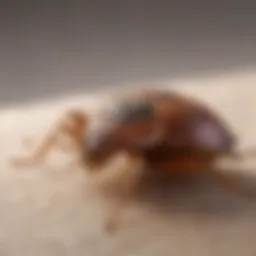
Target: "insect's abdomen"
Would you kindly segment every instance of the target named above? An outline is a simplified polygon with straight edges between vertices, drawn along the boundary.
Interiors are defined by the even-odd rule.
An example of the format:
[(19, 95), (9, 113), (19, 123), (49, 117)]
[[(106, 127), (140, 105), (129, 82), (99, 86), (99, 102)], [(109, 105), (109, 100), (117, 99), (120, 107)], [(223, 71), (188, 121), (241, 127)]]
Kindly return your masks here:
[(155, 106), (158, 110), (158, 114), (161, 118), (166, 128), (166, 141), (175, 148), (180, 147), (190, 148), (218, 152), (227, 152), (233, 149), (235, 141), (235, 137), (227, 127), (223, 120), (212, 111), (208, 109), (208, 107), (203, 105), (198, 102), (180, 96), (180, 98), (176, 97), (175, 99), (171, 98), (160, 101), (155, 103)]
[(164, 138), (165, 143), (151, 149), (145, 151), (145, 156), (150, 167), (159, 169), (171, 172), (178, 169), (180, 170), (192, 172), (202, 170), (206, 168), (221, 154), (232, 151), (235, 141), (235, 139), (222, 120), (221, 120), (212, 112), (204, 106), (198, 104), (198, 102), (192, 101), (181, 96), (174, 99), (172, 97), (154, 102), (156, 108), (166, 130), (165, 139)]

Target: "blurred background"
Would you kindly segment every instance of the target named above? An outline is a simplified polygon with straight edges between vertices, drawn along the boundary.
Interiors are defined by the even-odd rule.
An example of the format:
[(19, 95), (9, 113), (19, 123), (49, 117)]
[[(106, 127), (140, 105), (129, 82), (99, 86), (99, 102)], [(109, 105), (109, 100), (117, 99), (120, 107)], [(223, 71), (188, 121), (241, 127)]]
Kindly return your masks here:
[[(102, 97), (83, 97), (88, 92), (109, 90), (118, 86), (127, 88), (146, 83), (162, 82), (179, 86), (186, 91), (206, 101), (219, 112), (242, 139), (241, 146), (255, 146), (256, 70), (256, 3), (243, 1), (195, 1), (107, 0), (62, 1), (52, 0), (33, 1), (25, 0), (1, 0), (0, 7), (0, 170), (0, 256), (79, 256), (110, 255), (126, 256), (130, 255), (235, 256), (255, 256), (256, 232), (256, 201), (233, 196), (212, 177), (184, 182), (155, 186), (124, 211), (123, 222), (116, 236), (108, 236), (103, 229), (104, 222), (112, 203), (103, 191), (96, 192), (103, 179), (96, 180), (90, 175), (86, 176), (83, 167), (80, 172), (73, 158), (73, 154), (57, 152), (48, 158), (42, 165), (16, 169), (11, 163), (12, 157), (29, 156), (67, 106), (77, 103), (77, 95), (84, 99), (84, 110), (104, 101)], [(256, 162), (252, 160), (241, 164), (243, 168), (237, 180), (244, 192), (256, 189), (254, 177)], [(40, 106), (30, 104), (23, 110), (20, 103), (45, 102)], [(54, 100), (63, 96), (65, 102)], [(56, 104), (49, 103), (52, 98)]]
[(3, 1), (0, 5), (0, 65), (0, 83), (1, 89), (0, 100), (2, 104), (56, 96), (67, 94), (72, 94), (114, 86), (161, 79), (171, 79), (183, 77), (233, 71), (255, 66), (256, 57), (256, 16), (253, 1), (248, 5), (245, 0), (240, 2), (228, 1), (159, 1), (139, 0), (119, 1), (115, 0), (101, 1), (52, 1)]

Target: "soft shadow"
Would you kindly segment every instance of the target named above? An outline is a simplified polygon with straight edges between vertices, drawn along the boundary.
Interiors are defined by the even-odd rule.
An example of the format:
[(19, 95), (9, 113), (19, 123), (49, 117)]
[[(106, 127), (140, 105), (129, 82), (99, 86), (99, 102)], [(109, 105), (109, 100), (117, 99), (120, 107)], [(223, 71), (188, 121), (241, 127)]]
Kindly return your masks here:
[(242, 192), (244, 191), (250, 195), (255, 195), (254, 198), (235, 194), (219, 183), (215, 176), (208, 173), (195, 175), (191, 176), (177, 175), (170, 177), (161, 177), (152, 173), (145, 176), (145, 177), (136, 203), (143, 204), (151, 210), (160, 214), (166, 215), (167, 214), (194, 214), (211, 216), (216, 217), (227, 217), (241, 214), (246, 212), (252, 214), (256, 214), (256, 177), (246, 177), (243, 175), (233, 175), (227, 174), (231, 179), (240, 184)]

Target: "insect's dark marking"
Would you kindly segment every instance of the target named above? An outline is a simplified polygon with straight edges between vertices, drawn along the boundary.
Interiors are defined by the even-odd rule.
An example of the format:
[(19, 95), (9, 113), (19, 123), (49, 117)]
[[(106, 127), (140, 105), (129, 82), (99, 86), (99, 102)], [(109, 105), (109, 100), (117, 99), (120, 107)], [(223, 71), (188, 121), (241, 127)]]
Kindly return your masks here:
[(106, 123), (97, 127), (91, 127), (91, 129), (88, 129), (85, 135), (84, 135), (87, 146), (87, 152), (95, 154), (103, 149), (111, 146), (113, 141), (112, 142), (112, 138), (113, 130), (120, 125), (132, 124), (138, 121), (154, 120), (155, 116), (154, 109), (152, 105), (143, 101), (126, 101), (128, 102), (123, 102), (116, 106), (114, 110), (110, 113), (106, 121)]
[(120, 104), (114, 112), (112, 116), (112, 120), (117, 123), (122, 124), (126, 124), (134, 122), (141, 120), (151, 120), (155, 118), (155, 112), (154, 108), (151, 104), (147, 102), (137, 101), (127, 101), (129, 102), (124, 102)]

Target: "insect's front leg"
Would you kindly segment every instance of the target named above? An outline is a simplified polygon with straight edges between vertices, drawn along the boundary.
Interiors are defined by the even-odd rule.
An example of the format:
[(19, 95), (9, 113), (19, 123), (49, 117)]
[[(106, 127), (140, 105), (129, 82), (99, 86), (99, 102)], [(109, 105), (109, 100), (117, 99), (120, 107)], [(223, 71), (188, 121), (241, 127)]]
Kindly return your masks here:
[(124, 167), (126, 172), (130, 174), (129, 175), (127, 179), (123, 188), (123, 194), (120, 195), (119, 200), (113, 207), (110, 212), (110, 214), (106, 221), (105, 229), (109, 232), (112, 232), (116, 230), (120, 221), (122, 214), (123, 211), (125, 207), (134, 197), (138, 189), (143, 176), (145, 170), (145, 166), (143, 158), (138, 156), (135, 157), (130, 155), (128, 161)]

